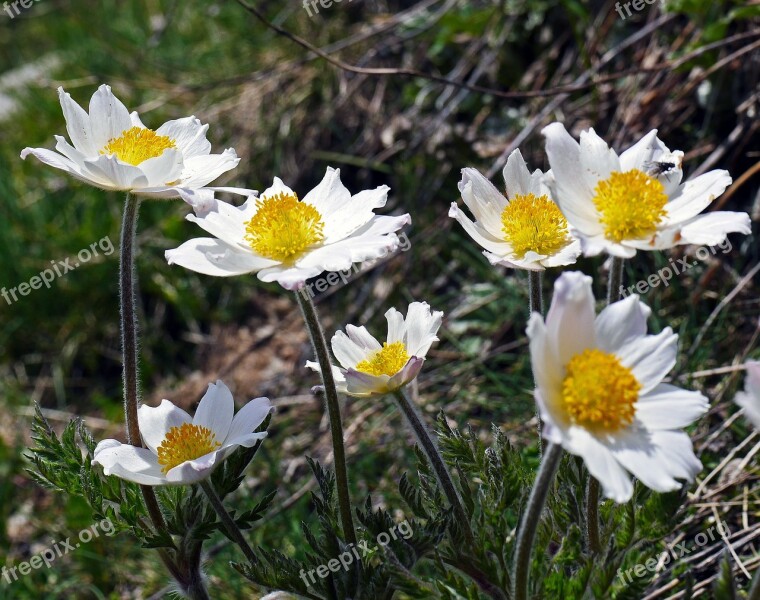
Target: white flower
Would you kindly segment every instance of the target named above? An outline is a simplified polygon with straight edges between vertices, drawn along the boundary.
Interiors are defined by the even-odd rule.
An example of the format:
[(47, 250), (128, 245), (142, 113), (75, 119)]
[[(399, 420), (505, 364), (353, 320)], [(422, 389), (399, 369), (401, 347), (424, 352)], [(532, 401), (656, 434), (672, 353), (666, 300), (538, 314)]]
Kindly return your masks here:
[(744, 391), (736, 394), (735, 402), (744, 409), (744, 415), (756, 428), (760, 430), (760, 362), (750, 361), (745, 364), (747, 372)]
[(584, 255), (593, 256), (605, 251), (614, 256), (625, 258), (634, 256), (637, 250), (661, 250), (684, 244), (715, 245), (722, 243), (730, 232), (751, 233), (750, 217), (745, 213), (717, 211), (699, 215), (733, 181), (726, 170), (713, 170), (681, 184), (683, 152), (669, 150), (656, 136), (657, 131), (653, 130), (619, 156), (591, 129), (581, 132), (580, 144), (574, 140), (560, 123), (554, 123), (543, 129), (551, 171), (549, 184), (560, 207), (575, 234), (581, 238)]
[[(206, 138), (207, 127), (193, 116), (167, 122), (154, 131), (145, 127), (136, 112), (129, 113), (125, 105), (112, 94), (110, 86), (101, 85), (91, 98), (88, 115), (61, 87), (58, 92), (71, 144), (63, 136), (56, 136), (56, 152), (42, 148), (25, 148), (21, 153), (22, 160), (31, 154), (44, 163), (67, 172), (77, 179), (103, 189), (126, 191), (142, 196), (154, 198), (172, 198), (205, 186), (237, 165), (239, 161), (233, 148), (219, 154), (210, 154), (211, 145)], [(216, 188), (239, 193), (251, 191), (234, 188)]]
[[(406, 318), (393, 307), (385, 313), (388, 324), (387, 341), (381, 345), (364, 327), (346, 326), (346, 333), (339, 331), (333, 336), (331, 343), (334, 356), (341, 367), (331, 366), (338, 391), (354, 396), (365, 396), (386, 394), (401, 388), (411, 382), (419, 373), (432, 343), (438, 340), (436, 334), (441, 325), (443, 312), (438, 311), (432, 312), (428, 304), (424, 302), (414, 302), (409, 305)], [(305, 365), (319, 373), (321, 369), (316, 362), (308, 361)]]
[(546, 425), (542, 434), (551, 442), (561, 444), (568, 452), (582, 457), (592, 475), (599, 480), (606, 496), (618, 502), (630, 500), (633, 488), (627, 470), (653, 490), (664, 492), (679, 489), (678, 479), (691, 481), (703, 467), (694, 454), (689, 436), (679, 429), (690, 424), (708, 409), (707, 399), (698, 392), (688, 391), (661, 382), (676, 362), (677, 336), (669, 327), (656, 335), (647, 335), (646, 321), (651, 311), (634, 294), (607, 307), (596, 317), (590, 278), (578, 272), (567, 272), (556, 280), (551, 307), (545, 322), (539, 313), (532, 313), (528, 328), (533, 372), (537, 382), (536, 399)]
[(474, 168), (462, 169), (462, 178), (458, 187), (465, 203), (476, 218), (475, 222), (471, 221), (455, 203), (451, 204), (449, 216), (455, 218), (472, 238), (485, 249), (484, 254), (491, 263), (509, 267), (533, 270), (542, 270), (546, 267), (560, 266), (574, 263), (581, 251), (579, 242), (569, 233), (567, 221), (551, 197), (551, 192), (544, 182), (545, 174), (538, 169), (531, 174), (519, 150), (515, 150), (510, 154), (503, 172), (506, 188), (506, 197), (497, 190), (494, 185)]
[(235, 415), (233, 397), (226, 385), (220, 380), (208, 387), (193, 418), (166, 399), (157, 407), (141, 406), (138, 411), (138, 422), (142, 438), (147, 448), (139, 448), (110, 439), (101, 441), (95, 449), (92, 464), (102, 466), (106, 475), (113, 475), (132, 482), (150, 486), (191, 484), (207, 478), (221, 463), (239, 447), (251, 447), (267, 436), (266, 432), (253, 433), (273, 409), (268, 398), (257, 398), (250, 401)]
[(409, 215), (395, 216), (378, 216), (372, 211), (385, 205), (389, 188), (384, 186), (352, 195), (340, 181), (340, 170), (328, 168), (322, 182), (301, 200), (279, 178), (257, 198), (251, 196), (240, 208), (221, 202), (196, 202), (196, 214), (186, 217), (216, 237), (193, 239), (165, 253), (167, 261), (210, 276), (229, 276), (255, 272), (263, 282), (277, 281), (286, 289), (295, 290), (304, 286), (306, 280), (323, 272), (346, 270), (354, 263), (380, 258), (395, 250), (400, 242), (396, 232), (411, 221)]

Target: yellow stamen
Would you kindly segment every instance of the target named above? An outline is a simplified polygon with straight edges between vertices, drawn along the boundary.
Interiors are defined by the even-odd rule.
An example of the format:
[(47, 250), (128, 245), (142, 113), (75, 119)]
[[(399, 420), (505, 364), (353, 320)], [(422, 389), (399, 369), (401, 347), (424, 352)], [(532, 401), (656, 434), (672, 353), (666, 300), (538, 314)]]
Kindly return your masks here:
[(589, 349), (572, 357), (566, 367), (566, 373), (562, 386), (562, 396), (565, 409), (572, 422), (591, 430), (605, 432), (614, 432), (632, 423), (635, 415), (635, 406), (641, 386), (629, 368), (622, 365), (616, 356), (597, 349)]
[(567, 221), (555, 203), (545, 195), (538, 197), (532, 194), (514, 196), (502, 213), (501, 217), (505, 239), (512, 246), (515, 256), (521, 260), (530, 251), (547, 256), (555, 254), (569, 242)]
[(151, 158), (160, 156), (165, 150), (176, 147), (174, 140), (167, 136), (158, 135), (150, 129), (135, 126), (123, 131), (120, 137), (111, 139), (99, 153), (105, 155), (114, 155), (122, 161), (132, 165), (137, 165)]
[(324, 223), (321, 215), (312, 205), (300, 202), (294, 194), (280, 193), (265, 199), (257, 199), (257, 212), (246, 224), (246, 240), (254, 251), (267, 258), (286, 263), (293, 262), (309, 247), (324, 240)]
[(163, 465), (162, 472), (165, 474), (173, 468), (185, 462), (199, 458), (219, 448), (222, 444), (217, 441), (215, 435), (209, 428), (186, 423), (178, 427), (173, 427), (167, 433), (165, 438), (157, 450), (158, 456), (158, 464)]
[(601, 214), (600, 222), (605, 226), (605, 238), (617, 242), (627, 239), (642, 239), (654, 233), (657, 226), (666, 214), (664, 207), (668, 200), (663, 184), (658, 180), (637, 169), (624, 172), (613, 172), (608, 179), (599, 182), (595, 189), (594, 205)]
[(406, 364), (410, 358), (406, 348), (403, 342), (399, 341), (390, 344), (385, 342), (382, 349), (378, 351), (368, 359), (356, 364), (355, 370), (372, 375), (377, 376), (385, 374), (386, 375), (392, 376), (399, 372)]

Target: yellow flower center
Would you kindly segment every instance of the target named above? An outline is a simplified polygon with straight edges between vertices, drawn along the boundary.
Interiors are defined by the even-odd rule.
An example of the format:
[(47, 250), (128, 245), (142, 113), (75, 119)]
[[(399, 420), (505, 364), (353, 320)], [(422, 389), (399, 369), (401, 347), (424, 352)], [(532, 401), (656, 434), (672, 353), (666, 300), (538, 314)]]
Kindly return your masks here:
[(123, 131), (120, 137), (111, 139), (99, 153), (105, 155), (114, 155), (122, 161), (133, 165), (137, 165), (151, 158), (160, 156), (165, 150), (176, 147), (174, 140), (167, 136), (158, 135), (150, 129), (135, 126)]
[(267, 258), (286, 263), (294, 261), (308, 248), (324, 239), (323, 229), (324, 225), (321, 214), (310, 204), (300, 202), (296, 196), (291, 194), (280, 193), (262, 200), (257, 199), (257, 212), (246, 224), (246, 240), (254, 251)]
[(596, 187), (593, 202), (596, 208), (601, 214), (600, 221), (605, 229), (605, 237), (616, 242), (628, 239), (641, 239), (655, 232), (657, 226), (666, 214), (664, 208), (668, 200), (663, 184), (658, 180), (637, 169), (624, 172), (613, 172), (608, 179), (599, 182)]
[(562, 396), (565, 409), (572, 422), (587, 429), (606, 432), (613, 432), (632, 423), (635, 415), (635, 406), (641, 386), (629, 368), (624, 367), (616, 356), (597, 349), (589, 349), (572, 357), (566, 367), (566, 373), (562, 386)]
[(382, 349), (378, 351), (368, 359), (360, 362), (356, 365), (355, 370), (375, 376), (384, 375), (393, 376), (401, 370), (406, 364), (410, 358), (406, 348), (403, 342), (398, 341), (390, 344), (385, 342)]
[(514, 196), (503, 211), (501, 217), (505, 239), (512, 246), (515, 256), (521, 260), (529, 250), (542, 255), (553, 255), (568, 243), (568, 226), (567, 221), (556, 204), (551, 199), (544, 195), (538, 197), (532, 194)]
[(216, 440), (216, 436), (209, 428), (186, 423), (178, 427), (173, 427), (167, 433), (163, 441), (157, 450), (158, 456), (158, 464), (163, 465), (162, 472), (165, 474), (173, 468), (185, 462), (199, 458), (219, 448), (222, 444)]

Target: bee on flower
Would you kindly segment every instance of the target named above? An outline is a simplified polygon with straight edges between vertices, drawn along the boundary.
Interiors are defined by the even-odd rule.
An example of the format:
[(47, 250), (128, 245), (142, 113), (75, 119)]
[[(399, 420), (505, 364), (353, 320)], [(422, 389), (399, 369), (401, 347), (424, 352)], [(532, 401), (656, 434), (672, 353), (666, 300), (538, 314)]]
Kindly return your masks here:
[(751, 230), (749, 215), (740, 212), (716, 211), (701, 214), (733, 181), (726, 170), (712, 170), (682, 184), (682, 151), (669, 151), (653, 129), (639, 141), (619, 155), (612, 149), (591, 129), (581, 132), (579, 143), (572, 138), (561, 123), (554, 123), (543, 129), (551, 171), (547, 181), (574, 234), (581, 239), (584, 255), (593, 256), (603, 252), (622, 258), (630, 258), (639, 250), (661, 250), (684, 244), (715, 245), (722, 243), (730, 232), (748, 234)]

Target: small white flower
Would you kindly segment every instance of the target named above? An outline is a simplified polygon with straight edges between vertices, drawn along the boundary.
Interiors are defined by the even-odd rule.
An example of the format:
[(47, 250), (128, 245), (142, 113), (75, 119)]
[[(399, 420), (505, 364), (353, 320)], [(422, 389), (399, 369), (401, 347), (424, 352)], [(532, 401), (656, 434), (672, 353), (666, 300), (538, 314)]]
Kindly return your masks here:
[(489, 180), (473, 168), (462, 169), (462, 179), (458, 185), (462, 198), (477, 220), (472, 222), (455, 203), (451, 204), (449, 216), (456, 219), (470, 236), (474, 240), (485, 249), (484, 254), (491, 263), (519, 269), (537, 270), (574, 263), (581, 251), (579, 242), (569, 233), (567, 221), (552, 199), (550, 190), (544, 182), (545, 174), (538, 169), (531, 174), (519, 150), (515, 150), (510, 155), (503, 171), (506, 189), (506, 197), (498, 191)]
[(329, 167), (322, 182), (301, 200), (279, 178), (257, 198), (251, 197), (240, 207), (217, 201), (209, 202), (205, 200), (195, 202), (196, 214), (186, 217), (216, 237), (193, 239), (165, 253), (167, 261), (210, 276), (230, 276), (256, 272), (263, 282), (279, 282), (285, 289), (296, 290), (304, 286), (306, 280), (323, 272), (346, 270), (354, 263), (381, 258), (398, 247), (400, 242), (396, 232), (411, 221), (409, 215), (393, 216), (376, 216), (373, 211), (385, 205), (389, 188), (384, 186), (352, 195), (340, 181), (340, 171)]
[(683, 151), (669, 151), (653, 130), (619, 156), (591, 129), (581, 132), (580, 144), (574, 140), (560, 123), (554, 123), (543, 129), (551, 169), (549, 183), (555, 198), (575, 234), (580, 237), (585, 255), (592, 256), (605, 251), (614, 256), (630, 258), (639, 250), (661, 250), (684, 244), (715, 245), (722, 243), (730, 232), (748, 234), (752, 230), (747, 213), (717, 211), (699, 214), (732, 183), (731, 177), (726, 170), (713, 170), (681, 184)]
[[(112, 94), (110, 86), (102, 84), (91, 98), (88, 115), (61, 87), (58, 92), (71, 144), (63, 136), (56, 136), (56, 152), (42, 148), (25, 148), (21, 153), (22, 160), (31, 154), (47, 165), (65, 171), (77, 179), (106, 190), (128, 191), (141, 196), (156, 198), (168, 198), (183, 196), (191, 190), (202, 188), (226, 172), (237, 166), (239, 159), (233, 149), (227, 149), (221, 154), (210, 154), (211, 145), (206, 138), (207, 127), (193, 116), (167, 122), (154, 131), (145, 127), (136, 112), (129, 113), (125, 105)], [(237, 193), (252, 192), (235, 188), (216, 188)]]
[[(334, 356), (341, 367), (331, 366), (338, 391), (354, 396), (384, 395), (401, 388), (411, 382), (419, 373), (432, 343), (438, 340), (437, 332), (441, 325), (443, 312), (438, 311), (432, 312), (428, 304), (424, 302), (412, 302), (408, 308), (406, 318), (393, 307), (385, 313), (388, 324), (387, 341), (381, 345), (364, 327), (346, 326), (346, 333), (339, 331), (333, 336), (331, 343)], [(316, 362), (308, 361), (305, 365), (319, 373), (321, 369)]]
[(138, 411), (138, 422), (142, 438), (147, 448), (139, 448), (110, 439), (101, 441), (95, 449), (92, 464), (102, 466), (106, 475), (113, 475), (135, 483), (152, 486), (192, 484), (207, 478), (221, 463), (239, 447), (251, 447), (267, 436), (266, 432), (253, 433), (273, 409), (268, 398), (257, 398), (250, 401), (235, 415), (233, 397), (226, 385), (220, 380), (208, 387), (193, 418), (166, 399), (157, 407), (141, 406)]
[(592, 475), (599, 480), (606, 496), (622, 503), (631, 498), (633, 487), (627, 470), (653, 491), (664, 492), (680, 489), (677, 479), (691, 481), (703, 467), (694, 454), (690, 437), (680, 429), (694, 421), (708, 409), (707, 399), (701, 394), (661, 382), (676, 363), (677, 337), (669, 327), (656, 335), (647, 335), (646, 321), (651, 311), (634, 294), (607, 307), (596, 316), (590, 278), (578, 272), (567, 272), (556, 280), (551, 307), (545, 322), (539, 313), (532, 313), (528, 328), (533, 372), (537, 382), (536, 399), (546, 425), (543, 432), (545, 438), (564, 447), (568, 452), (582, 457)]
[(744, 391), (737, 393), (735, 401), (739, 406), (743, 408), (745, 417), (760, 431), (760, 362), (752, 361), (748, 361), (746, 365), (747, 374)]

